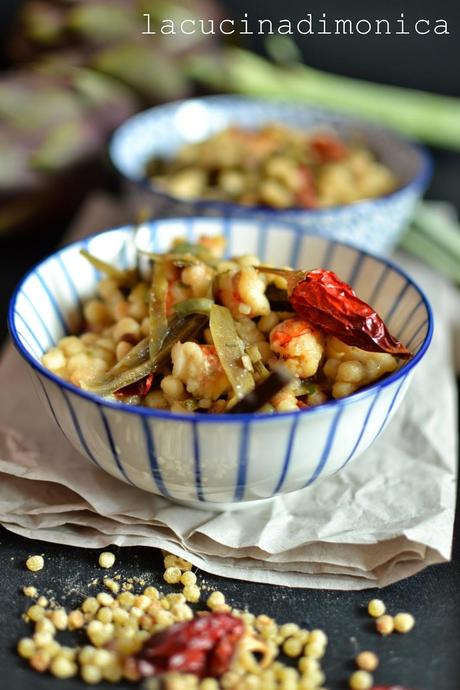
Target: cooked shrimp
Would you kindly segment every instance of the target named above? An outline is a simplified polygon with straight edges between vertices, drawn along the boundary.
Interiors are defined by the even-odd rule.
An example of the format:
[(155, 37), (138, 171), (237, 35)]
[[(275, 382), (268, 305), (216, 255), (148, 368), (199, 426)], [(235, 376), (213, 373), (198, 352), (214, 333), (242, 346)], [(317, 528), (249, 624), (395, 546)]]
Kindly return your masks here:
[(279, 355), (283, 362), (294, 374), (303, 379), (313, 376), (317, 371), (323, 355), (324, 347), (323, 335), (307, 321), (299, 318), (290, 318), (276, 325), (270, 333), (270, 343), (272, 351)]
[(326, 350), (326, 360), (323, 371), (327, 378), (332, 384), (332, 397), (337, 398), (345, 397), (353, 393), (358, 389), (379, 379), (383, 376), (395, 370), (397, 366), (397, 359), (390, 354), (366, 351), (359, 348), (347, 345), (334, 336), (328, 339)]
[(248, 317), (252, 318), (269, 314), (270, 312), (270, 305), (265, 293), (266, 284), (264, 280), (252, 266), (244, 266), (238, 271), (228, 271), (217, 276), (216, 285), (216, 296), (223, 305), (230, 309), (234, 318)]
[(179, 379), (185, 386), (188, 392), (198, 399), (216, 400), (224, 393), (229, 390), (230, 385), (216, 352), (216, 348), (211, 345), (200, 345), (190, 341), (183, 343), (177, 343), (172, 347), (171, 356), (173, 367), (173, 376)]

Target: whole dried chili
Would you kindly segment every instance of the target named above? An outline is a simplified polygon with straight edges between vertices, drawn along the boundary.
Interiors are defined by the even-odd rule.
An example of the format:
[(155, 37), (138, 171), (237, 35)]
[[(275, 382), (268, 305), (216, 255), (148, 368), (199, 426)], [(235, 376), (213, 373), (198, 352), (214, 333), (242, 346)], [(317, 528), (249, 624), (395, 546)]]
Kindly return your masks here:
[(192, 620), (174, 625), (161, 632), (154, 635), (146, 641), (142, 649), (134, 658), (138, 672), (144, 677), (159, 675), (168, 672), (176, 672), (191, 673), (201, 678), (206, 677), (220, 677), (228, 668), (235, 652), (236, 645), (244, 631), (244, 624), (240, 619), (229, 614), (210, 613), (212, 614), (196, 617)]
[(152, 372), (143, 378), (114, 392), (116, 397), (121, 398), (128, 396), (134, 396), (145, 397), (150, 390), (153, 383), (154, 375)]
[(264, 267), (256, 267), (263, 272), (281, 275), (288, 280), (288, 299), (296, 312), (312, 324), (349, 345), (368, 351), (389, 353), (404, 358), (410, 358), (412, 353), (389, 332), (384, 322), (374, 309), (358, 297), (351, 286), (340, 280), (334, 272), (323, 269), (316, 269), (310, 272), (294, 271)]

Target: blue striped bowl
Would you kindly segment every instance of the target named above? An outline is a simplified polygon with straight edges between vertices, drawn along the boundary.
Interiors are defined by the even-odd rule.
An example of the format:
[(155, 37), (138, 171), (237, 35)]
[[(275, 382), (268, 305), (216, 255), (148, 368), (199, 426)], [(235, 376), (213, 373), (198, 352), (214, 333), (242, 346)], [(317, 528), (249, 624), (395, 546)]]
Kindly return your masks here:
[(224, 234), (228, 241), (228, 254), (255, 253), (264, 261), (310, 269), (318, 267), (330, 268), (353, 285), (363, 298), (374, 305), (387, 322), (392, 332), (414, 351), (415, 356), (400, 369), (377, 384), (350, 397), (294, 413), (223, 415), (183, 415), (107, 402), (56, 377), (41, 365), (40, 356), (65, 334), (78, 328), (81, 301), (93, 295), (99, 275), (78, 252), (82, 246), (104, 259), (125, 267), (134, 264), (133, 230), (130, 226), (108, 231), (59, 250), (30, 271), (16, 289), (10, 304), (9, 325), (14, 344), (29, 366), (39, 394), (65, 436), (88, 460), (121, 480), (145, 490), (195, 507), (211, 509), (236, 508), (250, 502), (309, 487), (315, 482), (342, 469), (369, 446), (383, 430), (401, 402), (414, 369), (428, 348), (433, 330), (430, 306), (418, 286), (395, 265), (346, 245), (304, 233), (300, 228), (276, 221), (195, 217), (154, 221), (144, 227), (140, 239), (145, 248), (164, 251), (175, 237), (197, 238), (200, 234)]
[[(117, 170), (126, 178), (138, 186), (147, 188), (164, 215), (182, 216), (199, 214), (210, 215), (266, 215), (272, 219), (299, 223), (305, 231), (352, 244), (368, 251), (387, 254), (395, 247), (417, 201), (423, 194), (431, 175), (431, 160), (426, 150), (381, 127), (367, 122), (351, 119), (344, 115), (304, 105), (230, 96), (211, 96), (159, 106), (136, 115), (125, 122), (115, 133), (110, 148), (111, 159)], [(232, 124), (248, 128), (255, 128), (267, 122), (279, 122), (286, 125), (308, 130), (320, 127), (331, 127), (347, 138), (360, 138), (391, 169), (401, 184), (395, 192), (382, 197), (327, 209), (311, 210), (299, 209), (281, 210), (262, 208), (250, 208), (240, 205), (210, 200), (185, 201), (166, 194), (145, 178), (145, 164), (153, 156), (172, 156), (182, 145), (204, 139)]]

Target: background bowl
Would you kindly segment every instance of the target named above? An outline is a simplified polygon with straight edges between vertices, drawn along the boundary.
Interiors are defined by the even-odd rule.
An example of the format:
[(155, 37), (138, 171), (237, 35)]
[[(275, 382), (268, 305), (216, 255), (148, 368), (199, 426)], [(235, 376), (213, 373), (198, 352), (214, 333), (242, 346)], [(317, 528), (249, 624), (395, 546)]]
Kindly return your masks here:
[[(423, 194), (431, 175), (431, 161), (426, 150), (392, 132), (371, 123), (351, 119), (343, 115), (301, 105), (229, 96), (213, 96), (204, 98), (186, 100), (153, 108), (128, 119), (116, 132), (110, 145), (110, 156), (115, 167), (125, 178), (148, 189), (165, 215), (225, 214), (230, 215), (266, 214), (273, 219), (293, 221), (301, 225), (304, 230), (349, 243), (372, 252), (387, 253), (396, 245), (416, 202)], [(256, 128), (271, 121), (307, 130), (323, 126), (331, 127), (347, 138), (359, 137), (395, 175), (400, 182), (400, 187), (394, 192), (382, 197), (327, 209), (311, 210), (299, 209), (283, 210), (248, 207), (236, 204), (207, 200), (185, 201), (161, 191), (145, 177), (145, 164), (153, 156), (172, 156), (182, 145), (208, 138), (212, 134), (234, 124), (247, 128)]]
[(187, 218), (154, 221), (144, 226), (140, 238), (142, 245), (155, 251), (165, 250), (176, 236), (192, 240), (203, 234), (224, 234), (228, 240), (228, 254), (255, 253), (264, 261), (310, 269), (320, 266), (334, 270), (383, 315), (391, 331), (416, 354), (400, 369), (378, 383), (350, 397), (294, 413), (226, 415), (185, 415), (107, 402), (60, 379), (40, 365), (40, 356), (66, 333), (78, 327), (81, 301), (94, 294), (98, 273), (78, 252), (83, 245), (100, 258), (125, 266), (134, 265), (133, 229), (128, 227), (112, 230), (59, 250), (30, 271), (17, 288), (10, 305), (9, 325), (14, 344), (30, 367), (39, 394), (65, 436), (89, 460), (116, 477), (145, 490), (200, 508), (233, 508), (249, 502), (308, 487), (316, 481), (337, 472), (365, 450), (385, 428), (403, 398), (412, 373), (428, 347), (433, 332), (430, 306), (420, 289), (397, 266), (349, 246), (317, 236), (306, 235), (300, 228), (264, 219)]

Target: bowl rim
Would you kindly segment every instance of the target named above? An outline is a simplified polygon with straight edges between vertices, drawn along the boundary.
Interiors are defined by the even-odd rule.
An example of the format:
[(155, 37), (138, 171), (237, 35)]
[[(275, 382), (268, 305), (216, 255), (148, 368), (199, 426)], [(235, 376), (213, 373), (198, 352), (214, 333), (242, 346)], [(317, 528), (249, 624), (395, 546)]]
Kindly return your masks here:
[[(395, 272), (417, 291), (425, 308), (427, 316), (427, 332), (418, 352), (406, 363), (386, 377), (344, 398), (331, 400), (318, 406), (288, 412), (262, 413), (217, 414), (179, 413), (107, 400), (98, 395), (82, 389), (54, 374), (32, 356), (22, 343), (18, 335), (15, 322), (16, 302), (26, 281), (46, 262), (70, 248), (79, 246), (91, 240), (109, 233), (118, 232), (125, 234), (134, 230), (136, 226), (128, 224), (100, 231), (63, 245), (37, 262), (26, 272), (13, 291), (8, 307), (7, 324), (13, 344), (19, 353), (34, 370), (60, 387), (88, 401), (107, 408), (152, 419), (175, 421), (184, 421), (194, 424), (228, 424), (272, 421), (310, 415), (324, 414), (334, 409), (339, 409), (351, 404), (356, 403), (401, 379), (400, 385), (424, 356), (431, 342), (434, 328), (434, 318), (430, 303), (421, 287), (398, 265), (386, 257), (371, 253), (346, 242), (325, 238), (317, 233), (305, 232), (302, 227), (292, 222), (280, 220), (278, 223), (295, 233), (296, 237), (312, 236), (323, 239), (333, 245), (345, 247), (364, 257), (372, 258)], [(153, 226), (158, 223), (165, 224), (173, 224), (185, 219), (180, 216), (169, 218), (158, 218), (147, 221), (146, 225)], [(224, 222), (262, 222), (262, 219), (251, 217), (239, 218), (222, 218)], [(186, 217), (186, 219), (209, 223), (215, 222), (216, 218), (202, 216)]]
[[(162, 199), (175, 204), (186, 204), (194, 207), (198, 213), (202, 209), (212, 209), (231, 214), (265, 214), (281, 217), (290, 214), (300, 216), (305, 214), (313, 218), (346, 211), (358, 207), (364, 207), (389, 201), (410, 189), (425, 189), (432, 176), (434, 166), (432, 156), (424, 145), (389, 128), (372, 121), (322, 107), (303, 104), (297, 101), (266, 99), (228, 94), (222, 94), (180, 99), (146, 109), (130, 117), (115, 130), (109, 142), (109, 157), (116, 171), (124, 178)], [(411, 179), (391, 192), (374, 198), (361, 199), (348, 204), (340, 204), (330, 207), (311, 209), (296, 207), (278, 209), (267, 206), (247, 206), (233, 202), (203, 198), (189, 199), (175, 196), (161, 189), (144, 175), (139, 178), (128, 174), (122, 169), (117, 152), (118, 145), (134, 122), (161, 111), (193, 103), (218, 104), (227, 102), (231, 103), (250, 104), (266, 103), (291, 110), (303, 111), (340, 119), (343, 123), (386, 134), (420, 156), (420, 168)]]

